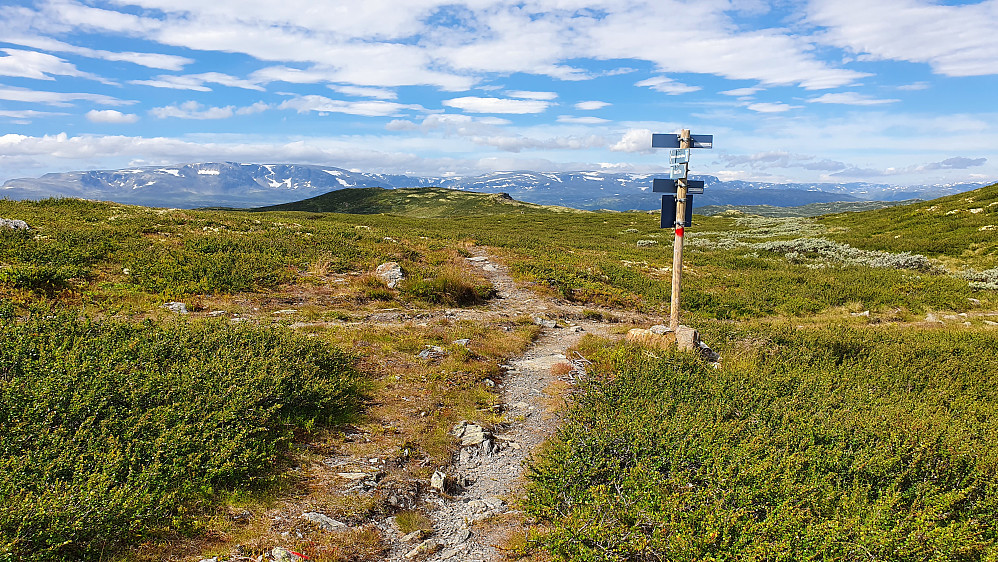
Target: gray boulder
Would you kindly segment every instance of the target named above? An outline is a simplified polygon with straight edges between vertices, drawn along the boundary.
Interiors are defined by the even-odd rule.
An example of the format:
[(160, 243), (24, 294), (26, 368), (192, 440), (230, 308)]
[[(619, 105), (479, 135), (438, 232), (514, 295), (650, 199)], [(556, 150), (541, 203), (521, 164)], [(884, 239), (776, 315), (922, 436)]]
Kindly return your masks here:
[(16, 219), (8, 219), (0, 218), (0, 228), (6, 229), (17, 230), (28, 230), (29, 228), (28, 224), (25, 221)]
[(378, 266), (375, 271), (375, 274), (379, 277), (384, 280), (388, 288), (395, 288), (401, 280), (404, 280), (404, 272), (399, 264), (395, 262), (387, 262)]

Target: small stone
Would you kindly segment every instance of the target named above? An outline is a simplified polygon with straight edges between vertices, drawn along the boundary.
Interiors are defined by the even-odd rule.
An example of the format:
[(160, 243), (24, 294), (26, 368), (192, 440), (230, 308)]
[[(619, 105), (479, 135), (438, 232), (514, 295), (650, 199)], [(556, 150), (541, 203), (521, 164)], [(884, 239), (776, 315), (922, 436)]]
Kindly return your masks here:
[(488, 258), (483, 256), (477, 256), (475, 257), (466, 258), (471, 262), (484, 262), (488, 261)]
[(583, 332), (585, 331), (583, 327), (576, 325), (574, 325), (569, 327), (569, 331), (573, 333), (578, 333)]
[(422, 540), (425, 535), (425, 531), (422, 529), (418, 529), (401, 537), (400, 541), (407, 544), (418, 540)]
[(928, 313), (925, 318), (925, 322), (930, 323), (944, 323), (938, 317), (938, 316), (933, 313)]
[(967, 322), (963, 322), (962, 325), (967, 326), (967, 327), (972, 326), (972, 323), (968, 321)]
[(446, 354), (444, 348), (437, 346), (428, 346), (423, 350), (417, 354), (417, 357), (425, 359), (436, 358), (442, 357)]
[(870, 312), (871, 311), (867, 310), (862, 312), (856, 313), (851, 313), (851, 316), (856, 317), (870, 317)]
[(340, 472), (342, 473), (337, 473), (339, 477), (349, 480), (359, 480), (367, 477), (368, 475), (367, 473), (359, 472)]
[(959, 316), (955, 315), (945, 315), (944, 314), (943, 319), (949, 321), (956, 321), (960, 319)]
[(395, 262), (386, 262), (378, 266), (375, 271), (375, 274), (379, 277), (384, 280), (388, 288), (395, 288), (399, 282), (405, 279), (404, 272), (400, 265)]
[(460, 544), (466, 542), (470, 538), (471, 534), (470, 530), (466, 529), (462, 529), (455, 534), (453, 544)]
[(164, 304), (163, 303), (162, 307), (175, 313), (182, 314), (188, 314), (188, 310), (185, 304), (181, 302), (168, 302)]
[(437, 490), (441, 492), (445, 492), (447, 487), (447, 477), (446, 473), (439, 471), (434, 471), (430, 481), (430, 487)]
[(521, 401), (519, 402), (513, 403), (510, 407), (514, 409), (528, 409), (530, 406), (530, 404), (526, 402)]
[(968, 302), (973, 306), (980, 306), (982, 302), (978, 299), (974, 298), (967, 298)]
[(202, 559), (198, 562), (218, 562), (218, 558), (217, 557), (214, 557), (210, 558)]
[(295, 309), (281, 309), (283, 310), (278, 310), (272, 313), (274, 314), (278, 314), (282, 315), (289, 314), (295, 314), (299, 311)]
[(998, 326), (998, 322), (987, 320), (985, 320), (983, 321), (985, 325), (994, 326)]
[(452, 344), (467, 347), (470, 342), (470, 339), (466, 338), (461, 338), (463, 339), (458, 339), (453, 341)]
[(227, 312), (223, 310), (217, 310), (209, 312), (209, 316), (212, 317), (219, 317), (227, 314)]
[(461, 446), (463, 447), (479, 445), (491, 435), (480, 426), (473, 424), (468, 424), (461, 436)]
[(271, 550), (271, 557), (274, 562), (296, 562), (301, 559), (289, 551), (280, 547), (276, 547)]
[(482, 381), (485, 386), (490, 387), (490, 388), (495, 387), (495, 382), (490, 379), (487, 378)]
[(536, 325), (547, 328), (557, 328), (557, 322), (553, 320), (547, 320), (539, 316), (535, 316), (533, 319), (533, 323)]
[(501, 499), (497, 497), (491, 497), (486, 499), (482, 501), (491, 509), (496, 510), (500, 509), (505, 506), (505, 502)]
[(301, 516), (305, 519), (309, 521), (325, 531), (339, 530), (348, 528), (348, 526), (343, 523), (318, 512), (306, 512)]
[(444, 560), (448, 560), (456, 556), (460, 552), (456, 549), (452, 548), (451, 549), (443, 550), (440, 554), (440, 559)]
[(660, 324), (658, 325), (654, 325), (649, 329), (653, 334), (662, 335), (668, 333), (672, 331), (670, 327), (665, 325)]
[(677, 348), (681, 351), (690, 351), (698, 349), (699, 335), (695, 329), (685, 326), (679, 326), (676, 331), (676, 338)]
[(483, 271), (490, 272), (494, 272), (499, 271), (497, 267), (491, 264), (487, 264), (482, 267)]
[(421, 555), (429, 555), (438, 551), (442, 546), (438, 541), (431, 539), (427, 539), (403, 556), (407, 559), (413, 559)]

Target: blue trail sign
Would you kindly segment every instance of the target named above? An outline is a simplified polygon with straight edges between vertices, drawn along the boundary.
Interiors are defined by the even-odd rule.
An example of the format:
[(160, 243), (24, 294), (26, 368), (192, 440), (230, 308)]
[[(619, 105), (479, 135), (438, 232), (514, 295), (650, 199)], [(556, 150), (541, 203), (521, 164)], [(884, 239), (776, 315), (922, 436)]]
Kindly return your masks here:
[[(669, 148), (676, 149), (680, 148), (680, 136), (675, 134), (652, 134), (652, 148)], [(697, 148), (712, 149), (712, 135), (690, 135), (690, 148)]]
[[(671, 179), (653, 179), (653, 192), (658, 193), (677, 193), (678, 187), (675, 180)], [(695, 194), (703, 194), (705, 185), (704, 181), (698, 180), (687, 180), (688, 193)]]
[(669, 194), (662, 196), (661, 228), (675, 228), (675, 234), (670, 311), (670, 330), (677, 331), (679, 324), (679, 302), (682, 273), (682, 260), (684, 228), (692, 225), (693, 194), (702, 194), (704, 190), (704, 181), (688, 180), (690, 148), (712, 148), (713, 135), (692, 135), (688, 129), (683, 129), (680, 134), (652, 134), (652, 148), (670, 148), (670, 179), (653, 179), (653, 192)]
[[(677, 208), (675, 195), (662, 195), (661, 228), (674, 228), (679, 224), (676, 219)], [(682, 226), (687, 227), (692, 226), (693, 195), (688, 194), (686, 198), (685, 217)]]

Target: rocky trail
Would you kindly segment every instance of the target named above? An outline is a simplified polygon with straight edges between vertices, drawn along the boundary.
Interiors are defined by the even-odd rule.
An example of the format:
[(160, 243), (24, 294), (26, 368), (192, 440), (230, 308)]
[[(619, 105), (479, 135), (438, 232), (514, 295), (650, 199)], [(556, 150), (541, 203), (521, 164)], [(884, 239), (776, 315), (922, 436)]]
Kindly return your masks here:
[[(515, 516), (515, 505), (509, 505), (521, 488), (525, 462), (531, 453), (556, 430), (563, 393), (582, 369), (582, 360), (568, 358), (565, 353), (587, 333), (608, 336), (607, 325), (581, 320), (581, 308), (538, 296), (515, 282), (504, 265), (494, 262), (481, 248), (472, 248), (470, 262), (482, 271), (498, 291), (498, 298), (488, 309), (477, 314), (530, 315), (541, 328), (541, 334), (522, 356), (505, 365), (505, 377), (500, 385), (505, 421), (491, 431), (472, 424), (458, 424), (451, 433), (462, 441), (460, 453), (450, 466), (438, 468), (431, 485), (434, 489), (426, 501), (436, 507), (431, 513), (434, 530), (428, 538), (416, 533), (404, 538), (387, 522), (380, 527), (394, 545), (386, 560), (430, 560), (491, 561), (500, 559), (498, 547), (507, 531), (503, 524), (482, 525), (485, 520), (501, 521), (504, 516)], [(463, 316), (474, 311), (461, 311)]]
[[(427, 311), (395, 309), (375, 311), (357, 324), (389, 326), (426, 326), (435, 320), (500, 321), (528, 317), (541, 329), (537, 337), (522, 355), (502, 365), (503, 378), (495, 383), (501, 399), (500, 422), (487, 427), (464, 421), (451, 428), (451, 434), (461, 446), (447, 466), (436, 466), (429, 482), (410, 482), (409, 492), (403, 494), (407, 509), (418, 507), (428, 514), (433, 527), (403, 535), (393, 516), (381, 515), (363, 522), (354, 520), (348, 525), (294, 502), (262, 515), (283, 538), (303, 537), (292, 522), (301, 520), (324, 532), (352, 532), (373, 524), (386, 548), (382, 561), (499, 561), (510, 531), (523, 525), (515, 503), (522, 489), (525, 466), (532, 453), (556, 431), (565, 398), (586, 367), (582, 356), (569, 357), (565, 354), (588, 333), (604, 337), (623, 337), (611, 322), (587, 320), (583, 307), (538, 294), (513, 279), (506, 266), (488, 254), (484, 248), (470, 247), (468, 265), (488, 279), (498, 294), (487, 307), (442, 309)], [(352, 458), (347, 456), (327, 459), (329, 484), (336, 486), (346, 477), (350, 493), (368, 494), (379, 488), (378, 475), (363, 465), (366, 460), (384, 462), (379, 458)], [(294, 551), (281, 547), (268, 550), (264, 556), (237, 556), (229, 561), (292, 562), (303, 560)], [(653, 323), (651, 317), (639, 313), (606, 310), (599, 317), (631, 325)], [(328, 322), (293, 323), (294, 327), (323, 327)], [(200, 562), (218, 562), (220, 558), (207, 558)]]

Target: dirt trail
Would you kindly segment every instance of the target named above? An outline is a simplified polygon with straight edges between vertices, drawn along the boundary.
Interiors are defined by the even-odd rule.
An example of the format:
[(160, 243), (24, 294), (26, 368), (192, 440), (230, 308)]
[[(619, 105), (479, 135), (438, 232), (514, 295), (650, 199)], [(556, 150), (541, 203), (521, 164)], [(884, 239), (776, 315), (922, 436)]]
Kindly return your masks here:
[(410, 559), (469, 561), (492, 561), (500, 559), (497, 544), (502, 543), (503, 526), (475, 525), (479, 521), (512, 512), (507, 502), (516, 496), (521, 487), (525, 461), (533, 450), (547, 439), (557, 428), (557, 412), (562, 402), (560, 393), (551, 389), (570, 381), (573, 373), (565, 373), (565, 366), (553, 372), (551, 367), (569, 360), (564, 353), (587, 333), (609, 336), (608, 325), (581, 320), (581, 307), (538, 296), (515, 282), (504, 265), (493, 261), (481, 248), (472, 248), (470, 262), (487, 276), (498, 292), (498, 298), (485, 313), (514, 317), (528, 314), (541, 325), (541, 334), (522, 356), (505, 365), (506, 374), (500, 386), (506, 422), (495, 428), (493, 437), (482, 444), (464, 447), (451, 466), (440, 468), (456, 485), (446, 494), (428, 496), (427, 501), (437, 507), (431, 513), (435, 532), (424, 545), (434, 553), (427, 557), (424, 553), (406, 559), (421, 542), (417, 540), (407, 543), (396, 542), (386, 560), (399, 561)]

